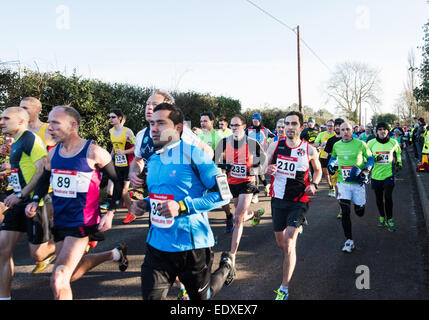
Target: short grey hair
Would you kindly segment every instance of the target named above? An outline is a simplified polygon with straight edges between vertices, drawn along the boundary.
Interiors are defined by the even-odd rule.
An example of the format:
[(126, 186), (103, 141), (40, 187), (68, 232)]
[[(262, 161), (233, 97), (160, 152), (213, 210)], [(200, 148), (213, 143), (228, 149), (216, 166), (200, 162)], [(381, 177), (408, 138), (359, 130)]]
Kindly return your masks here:
[(78, 124), (80, 127), (81, 120), (81, 116), (79, 113), (74, 107), (65, 105), (59, 105), (61, 106), (56, 106), (51, 110), (55, 110), (61, 108), (65, 113), (73, 118)]

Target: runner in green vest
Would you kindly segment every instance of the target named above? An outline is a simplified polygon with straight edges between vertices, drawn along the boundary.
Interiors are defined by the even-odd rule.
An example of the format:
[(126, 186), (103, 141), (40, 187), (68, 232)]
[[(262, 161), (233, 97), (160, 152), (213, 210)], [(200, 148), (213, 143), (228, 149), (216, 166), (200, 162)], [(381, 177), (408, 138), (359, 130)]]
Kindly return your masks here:
[(375, 163), (372, 171), (371, 184), (376, 196), (376, 203), (380, 214), (378, 227), (382, 227), (387, 226), (387, 229), (391, 232), (395, 231), (396, 227), (393, 221), (393, 200), (392, 195), (395, 182), (396, 172), (402, 168), (401, 149), (397, 141), (388, 136), (388, 125), (383, 122), (377, 123), (377, 137), (368, 143), (369, 148), (375, 157)]
[(366, 190), (365, 185), (368, 181), (368, 177), (374, 163), (374, 158), (366, 143), (352, 136), (353, 130), (352, 125), (348, 122), (344, 122), (340, 127), (341, 140), (334, 144), (332, 154), (328, 164), (328, 170), (333, 175), (338, 169), (338, 198), (342, 212), (342, 225), (346, 241), (342, 251), (350, 253), (356, 247), (352, 237), (351, 208), (351, 202), (354, 202), (354, 211), (359, 217), (363, 217), (365, 212), (366, 196)]

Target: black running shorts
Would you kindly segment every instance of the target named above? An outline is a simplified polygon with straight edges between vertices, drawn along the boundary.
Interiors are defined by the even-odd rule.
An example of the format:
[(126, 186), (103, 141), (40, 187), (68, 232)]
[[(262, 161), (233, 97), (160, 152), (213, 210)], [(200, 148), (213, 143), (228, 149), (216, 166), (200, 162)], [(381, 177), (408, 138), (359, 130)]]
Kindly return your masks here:
[(281, 232), (287, 228), (288, 226), (297, 228), (303, 224), (306, 220), (305, 215), (309, 208), (309, 204), (307, 203), (291, 201), (274, 198), (273, 197), (271, 201), (271, 205), (273, 224), (274, 232)]
[[(1, 230), (19, 232), (23, 233), (27, 233), (28, 241), (32, 244), (36, 245), (44, 243), (49, 240), (49, 232), (45, 232), (49, 227), (49, 220), (43, 218), (41, 210), (38, 210), (36, 215), (32, 218), (27, 218), (25, 214), (25, 209), (27, 205), (31, 202), (30, 199), (25, 199), (17, 204), (12, 208), (7, 209), (4, 213), (4, 219), (1, 225), (0, 231)], [(4, 193), (0, 195), (0, 199), (3, 201), (11, 192), (9, 193)]]
[(98, 224), (91, 226), (69, 227), (59, 227), (53, 226), (52, 231), (54, 237), (54, 241), (57, 242), (63, 241), (67, 237), (82, 238), (89, 237), (89, 241), (104, 241), (104, 234), (98, 230)]
[(229, 184), (230, 189), (231, 193), (233, 196), (233, 198), (238, 198), (240, 194), (255, 194), (259, 193), (259, 189), (258, 188), (255, 184), (254, 182), (243, 182), (245, 183), (235, 184)]
[(169, 289), (174, 282), (177, 276), (185, 286), (191, 300), (205, 300), (210, 298), (210, 293), (211, 271), (214, 254), (210, 248), (204, 248), (181, 252), (166, 252), (158, 250), (147, 244), (146, 254), (144, 262), (141, 268), (141, 281), (142, 295), (144, 300), (158, 300), (165, 299)]

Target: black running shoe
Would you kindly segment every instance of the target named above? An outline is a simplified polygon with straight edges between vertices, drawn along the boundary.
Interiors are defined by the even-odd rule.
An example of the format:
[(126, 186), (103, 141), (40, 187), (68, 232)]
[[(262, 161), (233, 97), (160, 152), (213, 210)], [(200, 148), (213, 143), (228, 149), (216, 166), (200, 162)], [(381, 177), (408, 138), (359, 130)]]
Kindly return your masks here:
[(234, 267), (233, 265), (233, 261), (232, 254), (228, 252), (223, 252), (221, 256), (221, 258), (219, 268), (225, 267), (229, 269), (229, 272), (227, 276), (225, 281), (225, 285), (229, 285), (232, 283), (236, 276), (236, 272)]
[(119, 270), (123, 272), (128, 268), (128, 261), (127, 257), (128, 245), (124, 242), (122, 243), (115, 248), (119, 250), (121, 256), (119, 260), (118, 261), (119, 266)]

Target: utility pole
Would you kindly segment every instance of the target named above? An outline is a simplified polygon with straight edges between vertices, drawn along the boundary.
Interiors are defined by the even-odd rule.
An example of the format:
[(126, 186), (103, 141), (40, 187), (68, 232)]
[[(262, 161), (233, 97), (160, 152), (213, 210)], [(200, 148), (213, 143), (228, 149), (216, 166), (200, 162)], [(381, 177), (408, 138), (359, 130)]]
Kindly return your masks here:
[(298, 89), (299, 107), (299, 112), (303, 113), (302, 112), (302, 104), (301, 85), (301, 64), (300, 45), (300, 29), (298, 24), (297, 29), (297, 48), (298, 66)]

